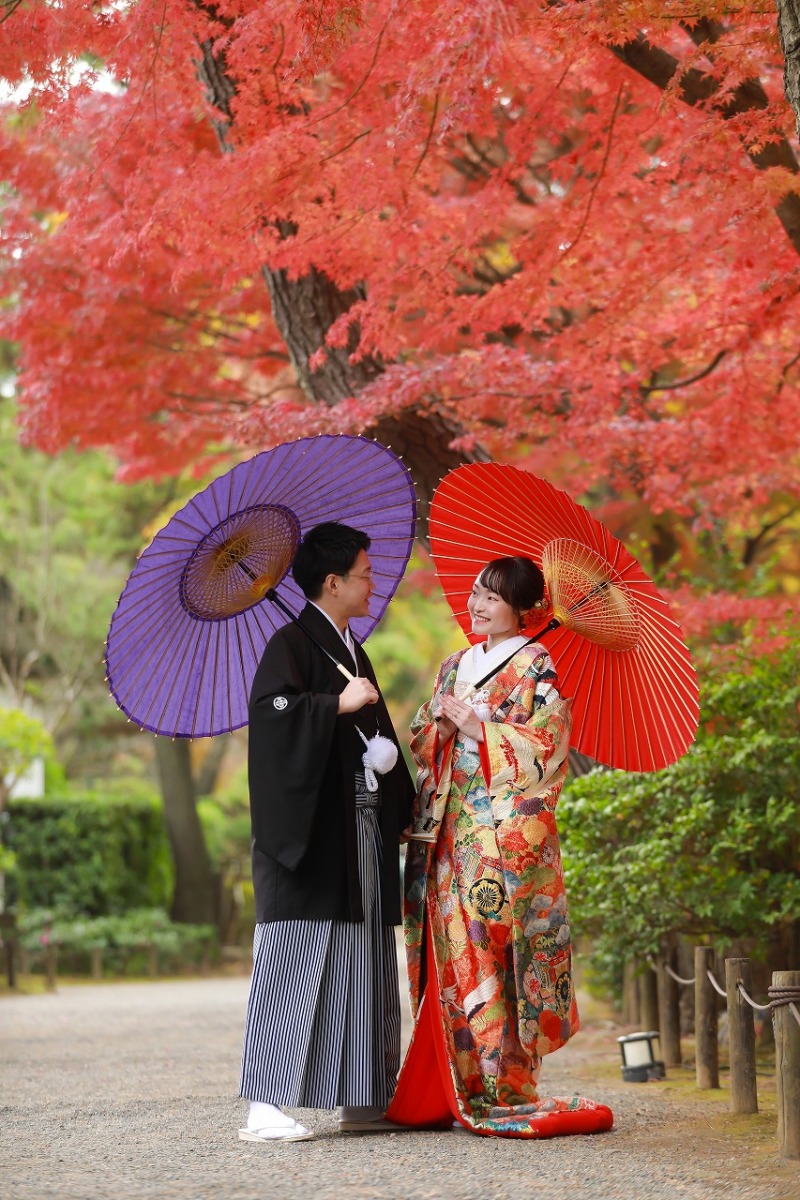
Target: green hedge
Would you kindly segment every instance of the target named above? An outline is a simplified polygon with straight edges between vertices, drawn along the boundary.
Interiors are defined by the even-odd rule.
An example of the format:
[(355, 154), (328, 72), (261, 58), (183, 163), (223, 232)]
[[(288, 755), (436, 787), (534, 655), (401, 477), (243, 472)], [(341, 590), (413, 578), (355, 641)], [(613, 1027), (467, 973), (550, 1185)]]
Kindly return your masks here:
[(18, 920), (16, 935), (19, 945), (29, 951), (38, 951), (48, 945), (54, 945), (60, 952), (85, 953), (95, 950), (126, 953), (151, 947), (172, 958), (190, 962), (215, 945), (217, 934), (216, 926), (173, 923), (162, 909), (132, 910), (124, 914), (93, 918), (66, 914), (47, 909), (35, 909), (24, 912)]
[(216, 926), (173, 923), (164, 911), (156, 909), (133, 910), (125, 914), (91, 918), (44, 909), (27, 910), (19, 916), (16, 931), (21, 970), (43, 973), (46, 969), (45, 953), (51, 946), (57, 951), (57, 967), (59, 974), (83, 974), (90, 972), (95, 977), (152, 975), (161, 972), (205, 970), (213, 961), (218, 961)]
[(8, 881), (9, 903), (25, 909), (41, 908), (80, 913), (93, 917), (124, 912), (131, 909), (169, 908), (173, 887), (173, 867), (161, 806), (156, 796), (137, 789), (141, 794), (125, 795), (87, 793), (10, 801), (3, 838), (16, 860)]

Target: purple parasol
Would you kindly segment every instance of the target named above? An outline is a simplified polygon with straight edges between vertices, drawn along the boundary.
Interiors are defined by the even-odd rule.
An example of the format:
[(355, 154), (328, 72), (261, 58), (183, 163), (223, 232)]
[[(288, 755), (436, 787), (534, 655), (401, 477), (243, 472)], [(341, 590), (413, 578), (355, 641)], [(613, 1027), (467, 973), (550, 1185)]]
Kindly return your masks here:
[(306, 598), (288, 573), (303, 534), (320, 522), (337, 521), (364, 530), (371, 539), (370, 557), (375, 585), (368, 616), (350, 622), (355, 636), (363, 642), (379, 622), (404, 573), (414, 537), (416, 505), (413, 483), (406, 467), (392, 451), (375, 441), (347, 435), (320, 435), (281, 445), (236, 466), (204, 489), (171, 518), (141, 555), (119, 599), (108, 633), (106, 659), (108, 686), (122, 711), (143, 729), (173, 737), (207, 737), (246, 725), (249, 689), (266, 642), (289, 618), (267, 597), (272, 588), (296, 615), (302, 610)]

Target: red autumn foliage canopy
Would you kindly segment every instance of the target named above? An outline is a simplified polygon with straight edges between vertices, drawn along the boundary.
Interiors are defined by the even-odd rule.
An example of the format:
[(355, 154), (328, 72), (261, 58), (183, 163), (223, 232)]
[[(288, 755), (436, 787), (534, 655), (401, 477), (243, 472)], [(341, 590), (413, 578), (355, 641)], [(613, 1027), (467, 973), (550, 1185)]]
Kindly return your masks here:
[[(258, 448), (315, 430), (361, 430), (387, 414), (436, 407), (462, 428), (464, 446), (480, 440), (501, 454), (524, 445), (561, 466), (563, 481), (581, 492), (600, 480), (654, 510), (684, 514), (701, 523), (741, 518), (798, 495), (800, 259), (774, 208), (800, 188), (790, 166), (754, 164), (762, 148), (792, 141), (792, 115), (781, 93), (781, 55), (772, 14), (756, 4), (635, 0), (617, 4), (516, 0), (219, 0), (145, 0), (117, 5), (2, 0), (0, 59), (9, 90), (0, 137), (4, 285), (9, 298), (3, 331), (19, 343), (23, 435), (46, 450), (73, 444), (112, 446), (129, 476), (179, 470), (216, 445)], [(262, 265), (294, 278), (317, 267), (341, 289), (360, 287), (363, 297), (327, 331), (329, 346), (346, 345), (354, 319), (360, 326), (359, 354), (377, 358), (387, 368), (348, 400), (314, 404), (299, 390), (272, 318)], [(631, 46), (675, 67), (659, 87), (629, 65)], [(197, 72), (203, 55), (221, 71), (213, 107)], [(755, 103), (737, 103), (754, 82)], [(324, 349), (312, 363), (324, 375)]]

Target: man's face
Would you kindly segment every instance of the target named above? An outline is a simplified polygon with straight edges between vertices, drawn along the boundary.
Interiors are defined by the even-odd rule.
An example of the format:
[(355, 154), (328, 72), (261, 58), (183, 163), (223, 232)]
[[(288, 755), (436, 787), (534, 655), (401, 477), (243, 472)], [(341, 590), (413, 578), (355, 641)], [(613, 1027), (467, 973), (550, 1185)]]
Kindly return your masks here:
[(374, 586), (370, 562), (366, 551), (360, 550), (350, 570), (346, 575), (337, 577), (337, 592), (342, 612), (348, 619), (369, 616), (369, 602)]

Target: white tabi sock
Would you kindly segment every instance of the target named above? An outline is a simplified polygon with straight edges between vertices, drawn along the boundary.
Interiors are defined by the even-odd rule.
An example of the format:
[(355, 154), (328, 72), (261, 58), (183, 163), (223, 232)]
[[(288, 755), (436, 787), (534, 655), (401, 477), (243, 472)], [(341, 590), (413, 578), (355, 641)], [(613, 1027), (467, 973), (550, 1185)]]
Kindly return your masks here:
[(294, 1120), (285, 1114), (277, 1106), (267, 1103), (251, 1101), (247, 1124), (247, 1128), (253, 1130), (265, 1128), (287, 1128), (295, 1124)]

